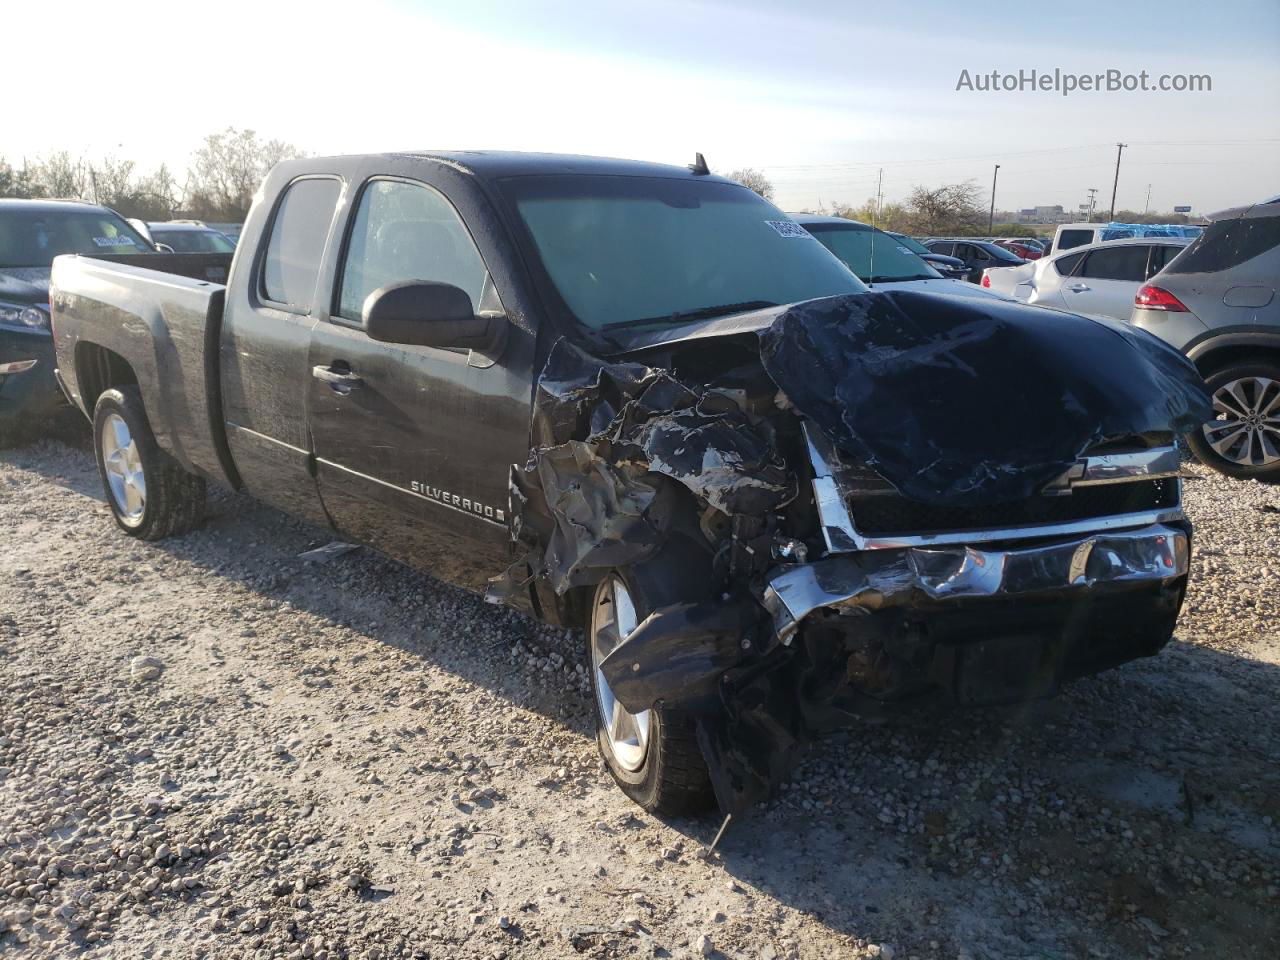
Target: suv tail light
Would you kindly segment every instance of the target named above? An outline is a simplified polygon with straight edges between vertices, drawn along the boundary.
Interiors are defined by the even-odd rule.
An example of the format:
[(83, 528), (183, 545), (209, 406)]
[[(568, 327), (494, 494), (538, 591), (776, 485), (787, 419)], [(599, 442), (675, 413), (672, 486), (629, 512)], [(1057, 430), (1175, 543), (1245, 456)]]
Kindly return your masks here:
[(991, 284), (990, 277), (988, 273), (984, 270), (981, 281), (981, 286), (985, 288), (990, 288)]
[(1142, 309), (1171, 312), (1189, 312), (1185, 305), (1174, 295), (1161, 287), (1149, 284), (1143, 286), (1135, 296), (1135, 306)]

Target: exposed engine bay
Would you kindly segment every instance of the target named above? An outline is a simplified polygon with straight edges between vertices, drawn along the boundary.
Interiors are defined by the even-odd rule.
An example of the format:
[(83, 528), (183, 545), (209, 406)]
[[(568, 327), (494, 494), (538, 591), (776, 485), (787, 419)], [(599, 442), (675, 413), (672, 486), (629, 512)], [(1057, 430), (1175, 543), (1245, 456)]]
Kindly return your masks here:
[(832, 298), (785, 308), (755, 330), (693, 329), (685, 336), (657, 335), (620, 358), (605, 360), (564, 339), (553, 347), (536, 389), (530, 458), (512, 477), (513, 532), (521, 557), (490, 592), (500, 598), (525, 588), (562, 598), (658, 551), (677, 527), (710, 551), (711, 598), (654, 611), (599, 665), (614, 694), (629, 711), (661, 707), (691, 712), (721, 809), (734, 814), (767, 797), (811, 738), (859, 716), (940, 694), (963, 703), (996, 703), (1049, 695), (1064, 681), (1159, 651), (1172, 633), (1186, 583), (1191, 529), (1182, 514), (1174, 437), (1208, 419), (1209, 402), (1197, 373), (1181, 356), (1139, 330), (1012, 304), (893, 291)]

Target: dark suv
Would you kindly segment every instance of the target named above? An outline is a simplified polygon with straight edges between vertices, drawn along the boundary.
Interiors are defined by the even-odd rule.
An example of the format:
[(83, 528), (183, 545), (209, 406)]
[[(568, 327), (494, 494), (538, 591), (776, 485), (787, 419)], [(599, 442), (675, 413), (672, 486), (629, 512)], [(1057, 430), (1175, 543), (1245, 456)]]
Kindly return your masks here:
[(65, 404), (54, 378), (54, 358), (49, 309), (49, 281), (52, 258), (63, 253), (102, 254), (153, 252), (153, 246), (116, 213), (103, 207), (75, 201), (0, 199), (0, 446), (6, 446), (32, 435)]
[(1216, 418), (1205, 425), (1202, 432), (1188, 434), (1188, 443), (1201, 461), (1232, 477), (1280, 480), (1280, 298), (1280, 197), (1269, 201), (1216, 213), (1206, 230), (1138, 291), (1130, 322), (1164, 339), (1195, 362), (1213, 393)]
[(983, 240), (963, 239), (939, 239), (924, 240), (924, 244), (932, 253), (955, 257), (963, 262), (968, 269), (965, 278), (973, 283), (980, 283), (983, 271), (992, 268), (1017, 266), (1029, 262), (993, 242)]

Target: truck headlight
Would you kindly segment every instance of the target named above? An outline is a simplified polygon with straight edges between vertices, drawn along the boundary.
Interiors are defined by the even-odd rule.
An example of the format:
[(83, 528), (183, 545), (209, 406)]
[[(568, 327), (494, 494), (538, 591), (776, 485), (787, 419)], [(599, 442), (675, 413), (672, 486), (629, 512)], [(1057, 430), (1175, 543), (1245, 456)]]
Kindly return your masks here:
[(23, 328), (46, 330), (50, 328), (50, 317), (48, 312), (38, 307), (6, 303), (0, 302), (0, 325)]

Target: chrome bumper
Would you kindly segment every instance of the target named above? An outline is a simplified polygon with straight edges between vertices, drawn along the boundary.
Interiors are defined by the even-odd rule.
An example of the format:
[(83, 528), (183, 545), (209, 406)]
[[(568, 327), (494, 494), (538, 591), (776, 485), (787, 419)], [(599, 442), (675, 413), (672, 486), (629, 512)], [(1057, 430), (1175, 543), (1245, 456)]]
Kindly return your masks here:
[(852, 613), (866, 613), (885, 608), (924, 602), (971, 598), (1014, 597), (1110, 584), (1158, 583), (1187, 574), (1189, 560), (1189, 541), (1184, 531), (1159, 523), (1139, 529), (1095, 534), (1039, 546), (1016, 549), (982, 549), (970, 546), (910, 547), (834, 556), (814, 563), (784, 567), (770, 577), (762, 597), (780, 641), (788, 645), (805, 617), (819, 608), (833, 608)]

